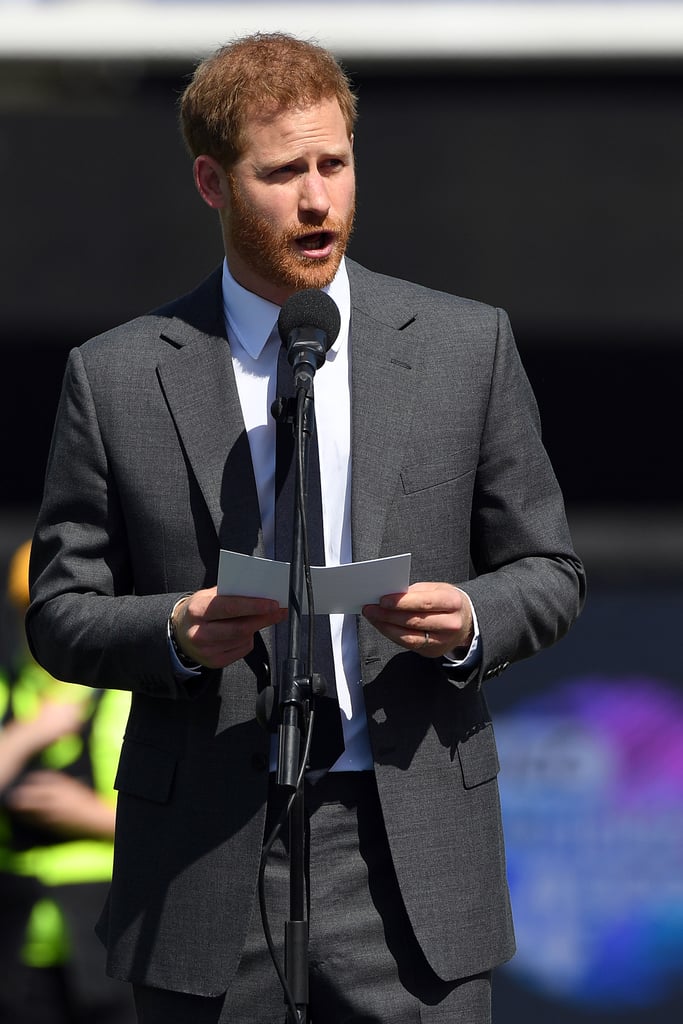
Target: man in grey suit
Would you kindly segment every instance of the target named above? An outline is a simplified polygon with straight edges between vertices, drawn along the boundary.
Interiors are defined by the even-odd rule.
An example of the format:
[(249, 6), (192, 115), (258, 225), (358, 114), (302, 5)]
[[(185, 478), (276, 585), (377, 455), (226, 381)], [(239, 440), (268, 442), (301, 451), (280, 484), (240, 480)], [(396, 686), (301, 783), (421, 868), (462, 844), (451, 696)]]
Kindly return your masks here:
[[(322, 48), (274, 33), (241, 39), (200, 64), (182, 99), (181, 116), (199, 194), (221, 217), (226, 263), (192, 293), (75, 349), (69, 358), (34, 544), (28, 633), (35, 656), (62, 680), (132, 690), (132, 708), (117, 777), (119, 799), (113, 883), (98, 929), (108, 949), (109, 972), (134, 984), (140, 1022), (274, 1024), (284, 1019), (282, 990), (266, 948), (256, 895), (261, 849), (284, 800), (273, 780), (272, 738), (255, 722), (255, 696), (278, 677), (272, 635), (287, 613), (270, 600), (216, 594), (219, 548), (272, 557), (275, 531), (275, 425), (270, 415), (280, 343), (275, 326), (281, 305), (301, 288), (325, 289), (340, 309), (342, 329), (315, 381), (325, 555), (329, 564), (411, 552), (411, 586), (354, 616), (333, 615), (329, 624), (345, 748), (334, 764), (307, 776), (305, 799), (310, 1011), (314, 1024), (489, 1022), (491, 969), (514, 953), (496, 776), (499, 763), (482, 683), (565, 634), (582, 606), (583, 572), (569, 539), (560, 491), (541, 442), (536, 406), (503, 311), (372, 273), (343, 257), (354, 217), (354, 98), (339, 64)], [(265, 881), (272, 922), (287, 917), (287, 830), (273, 848)]]

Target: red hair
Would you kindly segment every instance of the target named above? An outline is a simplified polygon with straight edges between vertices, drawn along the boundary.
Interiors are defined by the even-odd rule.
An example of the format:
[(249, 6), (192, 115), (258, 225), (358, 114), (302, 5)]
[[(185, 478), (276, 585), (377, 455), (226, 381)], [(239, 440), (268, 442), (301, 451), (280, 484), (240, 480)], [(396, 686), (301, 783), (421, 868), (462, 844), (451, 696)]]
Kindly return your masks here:
[(181, 126), (186, 145), (194, 158), (203, 153), (214, 158), (228, 170), (244, 151), (246, 125), (250, 119), (269, 117), (286, 110), (299, 109), (327, 99), (337, 99), (349, 134), (352, 134), (357, 114), (356, 101), (346, 74), (330, 52), (316, 44), (281, 33), (263, 34), (257, 33), (224, 46), (199, 64), (181, 98), (180, 107)]

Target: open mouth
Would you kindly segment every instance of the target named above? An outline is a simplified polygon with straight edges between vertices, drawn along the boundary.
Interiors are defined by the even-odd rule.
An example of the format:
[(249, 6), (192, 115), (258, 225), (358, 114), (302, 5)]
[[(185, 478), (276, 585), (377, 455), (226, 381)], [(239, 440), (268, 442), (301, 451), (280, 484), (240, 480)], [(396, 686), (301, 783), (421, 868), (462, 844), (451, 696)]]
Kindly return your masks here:
[(325, 255), (332, 250), (335, 237), (334, 233), (329, 231), (321, 231), (300, 236), (295, 240), (298, 250), (303, 254), (319, 255), (320, 256)]

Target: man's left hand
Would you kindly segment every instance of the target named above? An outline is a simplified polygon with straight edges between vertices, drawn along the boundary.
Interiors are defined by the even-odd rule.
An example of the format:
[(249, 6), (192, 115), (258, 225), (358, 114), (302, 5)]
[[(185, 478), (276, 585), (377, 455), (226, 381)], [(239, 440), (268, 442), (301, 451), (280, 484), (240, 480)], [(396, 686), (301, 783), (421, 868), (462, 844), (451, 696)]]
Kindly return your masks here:
[(431, 658), (442, 658), (447, 655), (465, 656), (471, 644), (474, 632), (472, 610), (469, 598), (464, 592), (447, 583), (422, 582), (411, 585), (405, 593), (385, 595), (377, 605), (366, 605), (363, 609), (363, 616), (385, 636), (400, 646)]

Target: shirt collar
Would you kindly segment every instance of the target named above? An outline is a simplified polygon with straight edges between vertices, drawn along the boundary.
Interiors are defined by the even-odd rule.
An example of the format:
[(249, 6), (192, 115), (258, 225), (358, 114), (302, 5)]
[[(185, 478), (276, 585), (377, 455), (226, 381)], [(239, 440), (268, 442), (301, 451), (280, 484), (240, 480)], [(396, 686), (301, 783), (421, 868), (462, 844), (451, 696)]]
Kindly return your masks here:
[[(276, 329), (280, 307), (242, 287), (233, 277), (224, 258), (223, 265), (222, 288), (224, 315), (230, 341), (237, 341), (253, 360), (258, 360), (268, 340)], [(350, 317), (350, 288), (345, 261), (343, 258), (332, 282), (323, 289), (336, 303), (340, 312), (342, 328), (331, 350), (335, 351), (347, 334)]]

